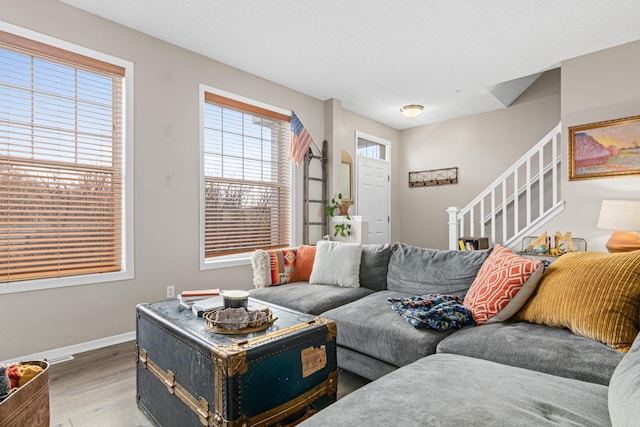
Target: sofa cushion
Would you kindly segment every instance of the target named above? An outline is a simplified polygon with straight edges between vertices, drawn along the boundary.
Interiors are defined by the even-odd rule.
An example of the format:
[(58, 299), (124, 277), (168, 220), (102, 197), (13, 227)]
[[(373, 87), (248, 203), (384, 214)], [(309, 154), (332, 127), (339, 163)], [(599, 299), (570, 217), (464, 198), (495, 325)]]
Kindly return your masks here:
[(300, 281), (308, 282), (311, 274), (315, 258), (316, 250), (316, 246), (304, 245), (300, 245), (297, 249), (295, 264), (295, 266), (289, 280), (290, 283), (295, 282), (302, 282)]
[(316, 250), (316, 254), (309, 282), (315, 284), (320, 284), (335, 285), (345, 287), (360, 287), (359, 275), (362, 252), (362, 245), (355, 243), (346, 243), (334, 241), (326, 241), (322, 240), (317, 242)]
[(391, 255), (391, 249), (389, 244), (366, 244), (362, 245), (362, 256), (360, 266), (360, 285), (376, 291), (385, 290), (387, 287), (387, 277), (389, 260)]
[(391, 249), (392, 253), (389, 263), (387, 281), (388, 289), (413, 295), (433, 294), (456, 295), (463, 298), (478, 272), (482, 264), (489, 254), (490, 250), (471, 251), (443, 250), (421, 248), (401, 243), (394, 243)]
[(477, 275), (465, 297), (464, 304), (472, 313), (477, 326), (487, 323), (507, 320), (521, 309), (535, 290), (543, 274), (543, 262), (524, 258), (514, 253), (509, 249), (497, 244), (482, 265)]
[(614, 372), (610, 382), (608, 398), (611, 421), (614, 426), (628, 426), (637, 425), (640, 421), (640, 335), (637, 336), (629, 352), (624, 357)]
[(337, 346), (337, 364), (339, 368), (350, 372), (372, 381), (377, 379), (399, 368), (375, 358), (368, 356), (356, 351), (341, 346)]
[(367, 288), (349, 288), (326, 285), (315, 285), (304, 282), (298, 282), (265, 288), (258, 288), (249, 290), (250, 296), (258, 299), (306, 313), (317, 315), (323, 312), (350, 302), (371, 294), (373, 291)]
[(411, 296), (393, 291), (379, 291), (358, 300), (322, 313), (321, 316), (334, 320), (338, 325), (337, 344), (356, 351), (398, 367), (403, 366), (427, 355), (435, 353), (437, 343), (444, 338), (454, 332), (454, 330), (442, 332), (431, 329), (417, 329), (399, 316), (387, 303), (387, 297)]
[(563, 255), (548, 267), (535, 294), (516, 316), (518, 319), (551, 326), (568, 328), (576, 334), (598, 340), (620, 351), (628, 351), (639, 331), (640, 296), (640, 251), (622, 253), (575, 252)]
[(449, 354), (439, 354), (427, 357), (393, 372), (351, 393), (303, 422), (300, 427), (329, 426), (337, 427), (358, 426), (508, 426), (553, 426), (564, 425), (600, 427), (610, 425), (607, 407), (607, 387), (500, 364), (488, 361)]
[(251, 262), (253, 270), (253, 280), (255, 288), (262, 288), (284, 283), (288, 282), (295, 265), (297, 248), (285, 248), (287, 249), (265, 250), (255, 250), (251, 257)]
[(521, 322), (506, 321), (473, 328), (464, 328), (441, 341), (437, 348), (437, 353), (451, 353), (473, 357), (533, 370), (559, 376), (607, 385), (614, 371), (624, 354), (596, 341), (576, 335), (568, 330)]

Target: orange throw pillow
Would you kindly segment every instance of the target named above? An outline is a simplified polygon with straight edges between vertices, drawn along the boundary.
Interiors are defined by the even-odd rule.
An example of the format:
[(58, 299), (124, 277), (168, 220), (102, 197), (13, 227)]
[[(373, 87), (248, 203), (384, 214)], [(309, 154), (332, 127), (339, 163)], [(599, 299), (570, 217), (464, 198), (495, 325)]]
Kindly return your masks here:
[(295, 263), (295, 268), (288, 283), (295, 282), (306, 281), (308, 282), (311, 274), (315, 258), (316, 250), (316, 246), (300, 245), (297, 250), (297, 255)]

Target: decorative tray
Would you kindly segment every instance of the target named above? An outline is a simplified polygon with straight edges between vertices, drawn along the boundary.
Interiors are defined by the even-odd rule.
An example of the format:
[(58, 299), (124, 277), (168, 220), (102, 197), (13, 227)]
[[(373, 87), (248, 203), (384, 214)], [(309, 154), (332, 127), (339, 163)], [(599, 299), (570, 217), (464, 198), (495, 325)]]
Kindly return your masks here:
[(240, 335), (260, 331), (270, 327), (277, 319), (268, 308), (260, 310), (248, 310), (244, 308), (227, 308), (210, 311), (204, 314), (205, 327), (208, 331), (220, 334), (235, 334)]

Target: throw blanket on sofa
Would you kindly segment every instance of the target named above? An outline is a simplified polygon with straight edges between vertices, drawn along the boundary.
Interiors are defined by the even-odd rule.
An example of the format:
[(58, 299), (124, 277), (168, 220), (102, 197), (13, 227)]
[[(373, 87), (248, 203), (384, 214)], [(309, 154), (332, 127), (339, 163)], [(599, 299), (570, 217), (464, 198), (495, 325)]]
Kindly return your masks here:
[(459, 297), (452, 295), (450, 296), (446, 295), (429, 294), (425, 295), (399, 298), (390, 297), (386, 299), (390, 305), (400, 316), (406, 320), (416, 328), (424, 328), (429, 327), (441, 331), (452, 329), (458, 329), (466, 325), (475, 325), (475, 322), (470, 311), (465, 307)]

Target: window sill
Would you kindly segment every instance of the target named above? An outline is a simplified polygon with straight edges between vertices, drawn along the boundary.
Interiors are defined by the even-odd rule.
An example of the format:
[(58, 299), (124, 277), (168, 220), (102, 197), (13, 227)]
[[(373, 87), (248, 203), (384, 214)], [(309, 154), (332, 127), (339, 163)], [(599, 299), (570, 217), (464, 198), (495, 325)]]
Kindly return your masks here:
[(0, 294), (7, 294), (59, 288), (72, 286), (76, 286), (105, 283), (116, 281), (129, 280), (134, 278), (134, 272), (117, 272), (113, 273), (108, 273), (76, 276), (31, 280), (6, 283), (0, 283)]
[(213, 269), (233, 267), (240, 266), (246, 266), (250, 265), (251, 261), (251, 253), (243, 253), (241, 254), (223, 256), (211, 258), (207, 258), (201, 261), (200, 266), (200, 270), (208, 270)]

